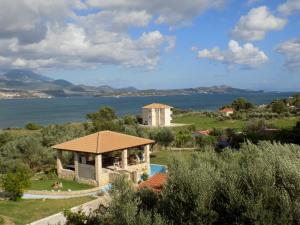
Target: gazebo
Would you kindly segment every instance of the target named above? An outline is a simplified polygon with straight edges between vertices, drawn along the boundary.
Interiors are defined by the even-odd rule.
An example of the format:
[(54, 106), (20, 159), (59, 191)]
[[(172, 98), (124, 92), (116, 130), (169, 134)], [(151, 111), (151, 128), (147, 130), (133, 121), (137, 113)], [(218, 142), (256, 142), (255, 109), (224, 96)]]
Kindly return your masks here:
[[(142, 173), (150, 173), (150, 146), (155, 142), (152, 140), (133, 136), (110, 131), (101, 131), (96, 133), (52, 146), (52, 148), (57, 149), (57, 172), (59, 177), (64, 179), (75, 180), (82, 183), (86, 183), (98, 186), (102, 186), (110, 183), (115, 176), (122, 174), (127, 176), (135, 182), (137, 182)], [(73, 152), (74, 156), (74, 165), (68, 166), (68, 168), (63, 168), (62, 159), (63, 151)], [(133, 150), (134, 154), (130, 155), (131, 159), (130, 163), (128, 163), (128, 151)], [(121, 157), (116, 157), (116, 155), (121, 153)]]

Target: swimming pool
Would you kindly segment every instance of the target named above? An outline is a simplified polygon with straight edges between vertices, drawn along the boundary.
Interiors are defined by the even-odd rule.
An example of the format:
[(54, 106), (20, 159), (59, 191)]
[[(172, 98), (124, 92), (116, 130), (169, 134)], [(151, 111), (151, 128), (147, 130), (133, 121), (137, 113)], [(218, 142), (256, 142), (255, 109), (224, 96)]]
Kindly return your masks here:
[(150, 164), (150, 176), (152, 176), (156, 174), (157, 173), (166, 173), (166, 166), (157, 164)]

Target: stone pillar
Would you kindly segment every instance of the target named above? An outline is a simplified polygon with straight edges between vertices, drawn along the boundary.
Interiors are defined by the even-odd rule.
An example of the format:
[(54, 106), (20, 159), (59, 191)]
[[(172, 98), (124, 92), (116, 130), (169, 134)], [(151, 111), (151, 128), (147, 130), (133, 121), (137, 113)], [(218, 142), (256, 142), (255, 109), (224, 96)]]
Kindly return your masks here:
[(57, 173), (59, 177), (61, 171), (63, 168), (61, 160), (62, 160), (62, 150), (57, 150), (57, 156), (56, 156), (57, 158), (56, 162), (57, 160), (57, 167), (56, 165), (57, 169)]
[(95, 157), (95, 172), (96, 180), (98, 184), (99, 185), (100, 185), (102, 170), (102, 156), (101, 154), (97, 154)]
[(78, 166), (79, 160), (79, 153), (75, 152), (74, 155), (74, 170), (75, 168), (74, 173), (76, 181), (78, 178), (79, 180), (79, 170), (78, 172), (79, 168), (79, 164)]
[(148, 174), (150, 174), (150, 145), (145, 145), (144, 148), (144, 152), (145, 162), (147, 165)]
[(122, 163), (121, 168), (126, 169), (127, 169), (128, 161), (127, 153), (127, 149), (124, 149), (122, 152)]

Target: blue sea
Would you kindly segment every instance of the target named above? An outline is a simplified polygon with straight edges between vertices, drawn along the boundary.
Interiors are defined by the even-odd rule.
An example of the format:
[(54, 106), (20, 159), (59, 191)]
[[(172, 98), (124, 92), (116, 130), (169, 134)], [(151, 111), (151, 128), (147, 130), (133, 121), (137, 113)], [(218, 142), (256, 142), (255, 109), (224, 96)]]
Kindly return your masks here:
[(94, 112), (98, 110), (102, 106), (108, 105), (113, 107), (120, 116), (127, 114), (140, 114), (142, 106), (155, 102), (168, 104), (177, 108), (199, 110), (215, 110), (224, 105), (230, 103), (235, 99), (239, 97), (244, 97), (256, 104), (263, 104), (268, 103), (274, 99), (289, 97), (295, 93), (248, 93), (246, 94), (208, 94), (186, 95), (164, 96), (138, 97), (122, 97), (118, 98), (112, 97), (77, 97), (63, 98), (41, 99), (22, 99), (0, 100), (0, 128), (15, 127), (22, 127), (29, 122), (37, 123), (42, 125), (55, 124), (70, 122), (85, 121), (87, 113)]

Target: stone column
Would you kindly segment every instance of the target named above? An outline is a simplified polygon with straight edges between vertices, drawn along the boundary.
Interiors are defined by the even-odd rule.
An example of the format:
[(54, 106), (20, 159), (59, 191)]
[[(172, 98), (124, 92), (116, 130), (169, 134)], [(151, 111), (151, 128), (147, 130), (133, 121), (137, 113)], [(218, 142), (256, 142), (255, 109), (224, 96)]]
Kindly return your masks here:
[(127, 149), (124, 149), (122, 152), (122, 163), (121, 168), (126, 169), (127, 169), (128, 161), (127, 153)]
[(75, 174), (75, 178), (76, 180), (79, 179), (79, 164), (78, 166), (79, 160), (79, 153), (75, 152), (74, 155), (74, 170), (75, 168), (74, 172)]
[(150, 145), (145, 145), (144, 148), (144, 152), (145, 162), (147, 165), (148, 174), (150, 174)]
[(56, 165), (57, 169), (57, 173), (59, 177), (61, 171), (63, 168), (61, 160), (62, 160), (62, 150), (57, 150), (57, 156), (56, 156), (57, 158), (56, 162), (57, 160), (57, 167)]
[(102, 156), (101, 154), (97, 154), (95, 157), (95, 172), (96, 180), (98, 184), (99, 185), (100, 185), (102, 170)]

